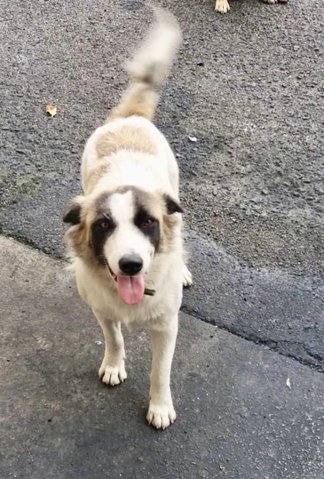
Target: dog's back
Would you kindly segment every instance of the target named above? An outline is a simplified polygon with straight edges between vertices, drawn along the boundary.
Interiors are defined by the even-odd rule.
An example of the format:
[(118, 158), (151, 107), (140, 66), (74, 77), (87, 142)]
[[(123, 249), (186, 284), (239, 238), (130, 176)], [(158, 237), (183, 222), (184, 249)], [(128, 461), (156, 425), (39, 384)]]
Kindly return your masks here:
[[(174, 156), (166, 140), (160, 131), (151, 123), (160, 95), (161, 88), (165, 82), (176, 53), (181, 41), (181, 32), (177, 21), (170, 13), (160, 9), (155, 9), (156, 22), (132, 60), (127, 66), (127, 70), (130, 77), (130, 83), (120, 102), (109, 114), (105, 124), (97, 130), (90, 138), (85, 149), (82, 162), (82, 177), (84, 192), (89, 195), (98, 185), (101, 181), (106, 189), (109, 178), (119, 187), (121, 183), (131, 184), (135, 181), (137, 186), (154, 188), (155, 183), (154, 176), (158, 179), (161, 188), (165, 188), (177, 198), (178, 194), (178, 170)], [(132, 158), (128, 161), (125, 152), (132, 152)], [(150, 178), (145, 182), (146, 175), (150, 173)], [(136, 179), (141, 179), (143, 184), (139, 184)], [(126, 178), (122, 178), (121, 169), (124, 173)], [(118, 156), (124, 156), (120, 162)], [(145, 167), (148, 161), (150, 168)], [(107, 181), (102, 180), (105, 175)]]

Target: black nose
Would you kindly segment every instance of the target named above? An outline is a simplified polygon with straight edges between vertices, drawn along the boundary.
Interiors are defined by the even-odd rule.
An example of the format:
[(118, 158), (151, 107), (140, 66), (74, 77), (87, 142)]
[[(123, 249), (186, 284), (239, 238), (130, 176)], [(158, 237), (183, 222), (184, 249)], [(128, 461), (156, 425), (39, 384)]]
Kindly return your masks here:
[(143, 266), (143, 262), (140, 256), (135, 254), (129, 254), (131, 255), (126, 255), (122, 257), (119, 261), (119, 267), (122, 272), (126, 275), (132, 276), (135, 275), (140, 272)]

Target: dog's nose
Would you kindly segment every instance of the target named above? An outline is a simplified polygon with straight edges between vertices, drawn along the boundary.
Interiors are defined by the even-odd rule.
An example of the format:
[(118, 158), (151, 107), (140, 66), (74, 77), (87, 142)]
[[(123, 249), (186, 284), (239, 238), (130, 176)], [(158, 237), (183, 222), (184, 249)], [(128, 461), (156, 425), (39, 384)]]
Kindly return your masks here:
[(119, 267), (122, 272), (126, 275), (132, 276), (135, 275), (140, 272), (143, 266), (143, 261), (139, 255), (135, 254), (129, 254), (131, 255), (126, 255), (122, 257), (119, 261)]

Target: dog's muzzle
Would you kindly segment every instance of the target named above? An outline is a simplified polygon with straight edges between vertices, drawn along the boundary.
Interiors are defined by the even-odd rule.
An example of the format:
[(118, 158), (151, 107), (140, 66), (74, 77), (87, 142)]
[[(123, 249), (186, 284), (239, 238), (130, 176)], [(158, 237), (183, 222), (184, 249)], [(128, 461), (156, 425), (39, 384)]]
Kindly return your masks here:
[[(120, 269), (125, 273), (125, 276), (132, 276), (138, 273), (142, 269), (143, 263), (142, 259), (138, 255), (139, 261), (136, 254), (136, 262), (133, 258), (123, 257), (119, 262)], [(101, 255), (98, 259), (100, 264), (106, 267), (115, 283), (117, 283), (117, 276), (112, 270), (106, 257)], [(143, 293), (147, 296), (154, 296), (156, 291), (150, 288), (145, 288)], [(136, 268), (138, 271), (134, 272)], [(131, 256), (135, 256), (135, 255), (128, 255)]]

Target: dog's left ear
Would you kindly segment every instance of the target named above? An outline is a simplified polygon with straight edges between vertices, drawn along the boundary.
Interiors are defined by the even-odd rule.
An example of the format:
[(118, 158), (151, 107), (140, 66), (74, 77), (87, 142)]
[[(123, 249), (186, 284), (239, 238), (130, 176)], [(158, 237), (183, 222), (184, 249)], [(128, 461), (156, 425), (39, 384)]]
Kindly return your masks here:
[(183, 209), (182, 208), (177, 201), (172, 198), (172, 197), (168, 195), (164, 195), (164, 199), (166, 203), (167, 211), (168, 214), (171, 215), (175, 213), (183, 213)]
[(63, 217), (63, 222), (68, 223), (71, 225), (76, 225), (80, 223), (81, 221), (81, 209), (82, 207), (81, 202), (79, 197), (74, 199), (67, 209)]

